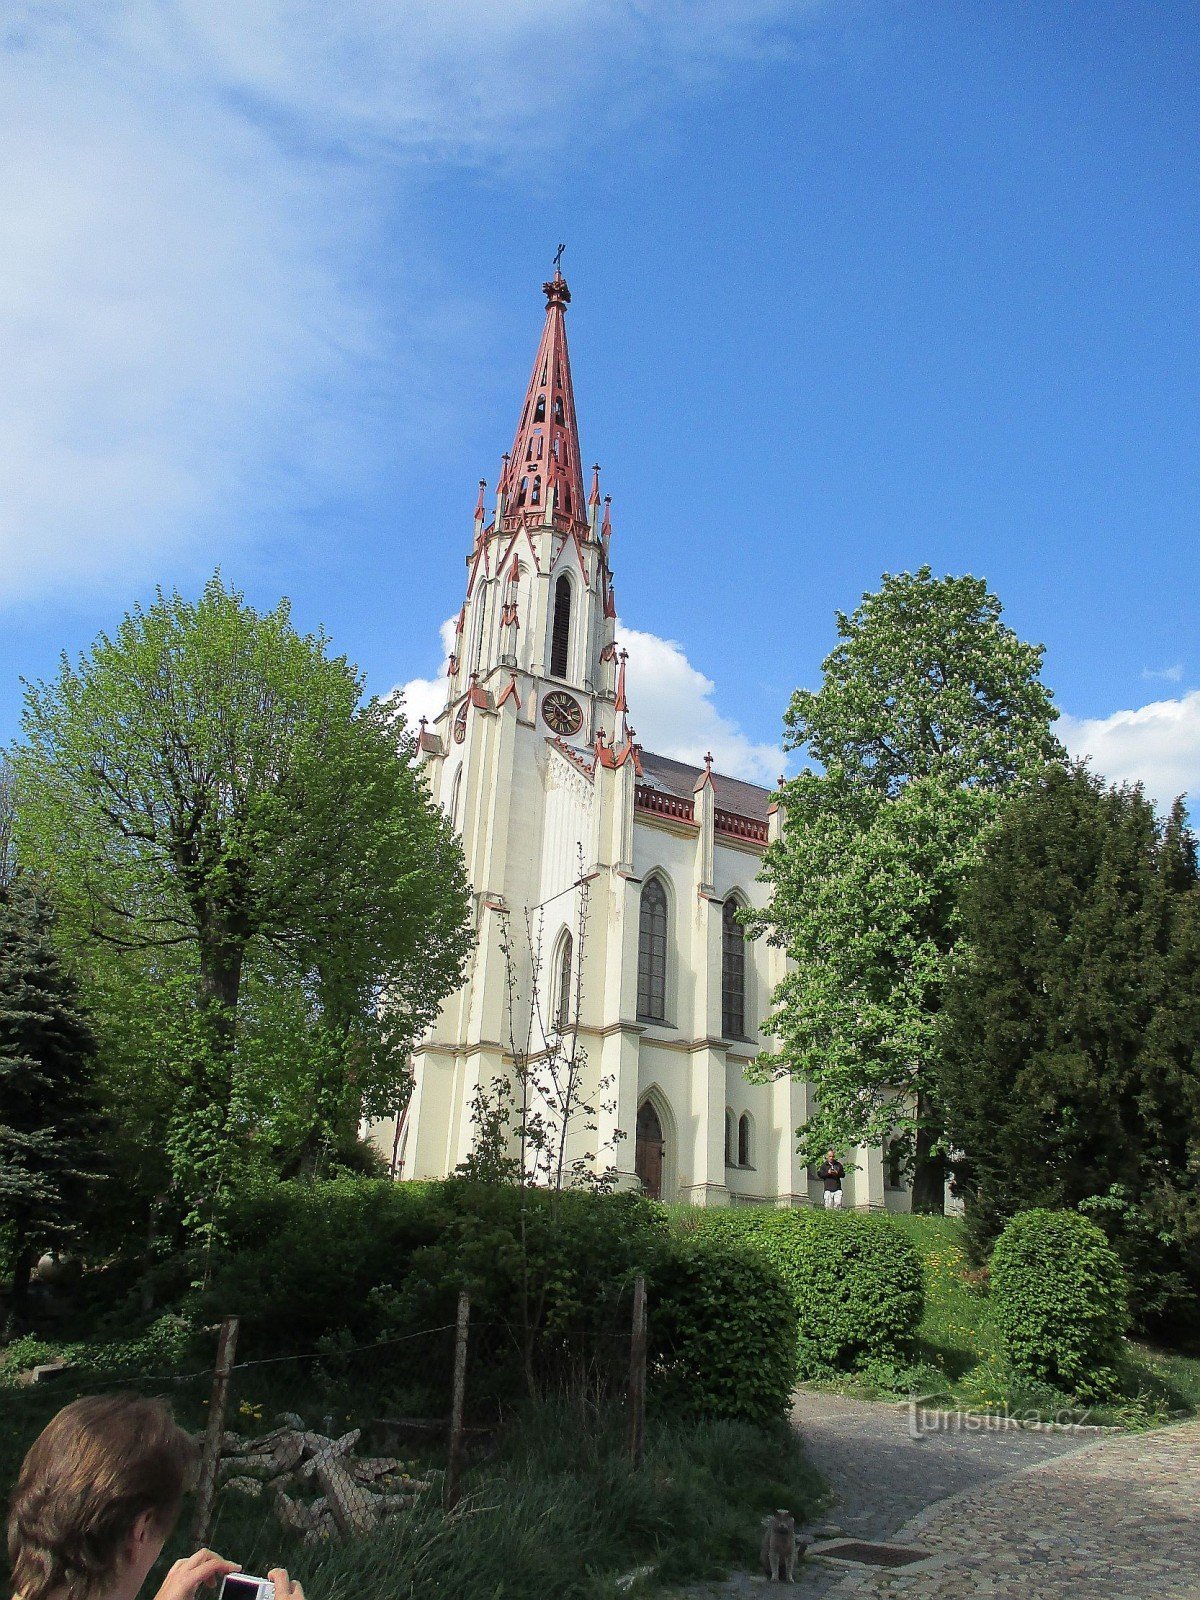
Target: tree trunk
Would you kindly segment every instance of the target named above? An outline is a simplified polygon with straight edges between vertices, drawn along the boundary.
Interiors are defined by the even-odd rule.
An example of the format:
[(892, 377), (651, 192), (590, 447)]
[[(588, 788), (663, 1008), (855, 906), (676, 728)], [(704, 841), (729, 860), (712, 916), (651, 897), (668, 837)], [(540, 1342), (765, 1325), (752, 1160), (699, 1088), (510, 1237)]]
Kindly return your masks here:
[(25, 1328), (30, 1277), (38, 1256), (37, 1248), (26, 1243), (26, 1236), (22, 1228), (16, 1235), (12, 1257), (11, 1300), (6, 1336), (10, 1337)]
[(917, 1127), (915, 1140), (911, 1208), (914, 1213), (939, 1215), (944, 1213), (947, 1164), (944, 1155), (934, 1153), (935, 1133), (933, 1111), (926, 1096), (918, 1093), (917, 1106)]
[(235, 1037), (237, 1009), (244, 956), (244, 943), (226, 937), (201, 939), (199, 951), (199, 996), (201, 1005), (208, 1019), (212, 1041), (220, 1057), (232, 1052)]

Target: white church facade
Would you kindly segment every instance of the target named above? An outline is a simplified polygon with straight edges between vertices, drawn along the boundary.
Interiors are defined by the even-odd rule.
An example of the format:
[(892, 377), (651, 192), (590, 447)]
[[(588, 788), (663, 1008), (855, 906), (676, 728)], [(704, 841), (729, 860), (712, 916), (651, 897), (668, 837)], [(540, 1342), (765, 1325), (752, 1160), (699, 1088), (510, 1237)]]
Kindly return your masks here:
[[(758, 1202), (789, 1206), (820, 1203), (820, 1188), (796, 1154), (795, 1131), (808, 1117), (810, 1088), (792, 1077), (753, 1083), (747, 1070), (769, 1043), (763, 1032), (772, 993), (783, 973), (784, 952), (743, 938), (736, 912), (765, 902), (760, 859), (782, 818), (769, 789), (645, 751), (631, 726), (616, 624), (609, 496), (600, 497), (598, 468), (586, 493), (564, 324), (570, 291), (558, 271), (546, 292), (546, 319), (514, 443), (489, 510), (481, 484), (444, 710), (421, 731), (420, 750), (429, 785), (461, 836), (474, 899), (477, 939), (464, 982), (414, 1052), (412, 1097), (398, 1124), (378, 1124), (372, 1133), (400, 1178), (436, 1178), (452, 1172), (472, 1150), (475, 1089), (512, 1074), (515, 1047), (528, 1040), (534, 1057), (568, 1030), (586, 1056), (587, 1094), (599, 1107), (599, 1129), (570, 1128), (570, 1155), (598, 1149), (623, 1186), (639, 1186), (653, 1196), (705, 1205)], [(860, 1149), (847, 1159), (846, 1205), (907, 1209), (907, 1192), (886, 1184), (882, 1151)]]

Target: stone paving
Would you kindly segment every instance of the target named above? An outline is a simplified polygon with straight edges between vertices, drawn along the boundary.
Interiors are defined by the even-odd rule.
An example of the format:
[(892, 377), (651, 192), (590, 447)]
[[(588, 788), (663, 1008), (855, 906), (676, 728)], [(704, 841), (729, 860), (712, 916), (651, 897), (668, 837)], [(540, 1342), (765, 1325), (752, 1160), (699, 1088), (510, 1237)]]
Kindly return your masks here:
[[(795, 1600), (896, 1597), (926, 1600), (1183, 1600), (1200, 1600), (1200, 1421), (1139, 1435), (1007, 1429), (992, 1431), (953, 1428), (912, 1439), (906, 1412), (892, 1406), (806, 1392), (792, 1413), (811, 1455), (837, 1496), (824, 1519), (850, 1537), (913, 1546), (927, 1553), (917, 1566), (888, 1570), (847, 1565), (808, 1555), (789, 1594)], [(727, 1582), (689, 1591), (698, 1600), (765, 1600), (766, 1580), (741, 1573)]]

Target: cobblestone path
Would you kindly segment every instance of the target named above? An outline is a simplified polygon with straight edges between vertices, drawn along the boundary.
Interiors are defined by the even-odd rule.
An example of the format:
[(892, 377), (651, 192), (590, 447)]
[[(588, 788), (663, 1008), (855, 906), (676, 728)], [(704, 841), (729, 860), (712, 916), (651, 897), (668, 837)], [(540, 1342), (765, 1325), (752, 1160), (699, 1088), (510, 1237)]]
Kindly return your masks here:
[[(1200, 1421), (1141, 1435), (954, 1429), (911, 1437), (907, 1415), (898, 1407), (805, 1392), (792, 1415), (814, 1460), (838, 1497), (816, 1528), (835, 1528), (851, 1538), (913, 1546), (926, 1557), (907, 1569), (880, 1570), (822, 1559), (813, 1553), (800, 1565), (796, 1587), (777, 1591), (792, 1600), (897, 1597), (925, 1600), (1185, 1600), (1200, 1600)], [(738, 1574), (726, 1582), (689, 1590), (692, 1600), (767, 1600), (767, 1583), (756, 1575)]]

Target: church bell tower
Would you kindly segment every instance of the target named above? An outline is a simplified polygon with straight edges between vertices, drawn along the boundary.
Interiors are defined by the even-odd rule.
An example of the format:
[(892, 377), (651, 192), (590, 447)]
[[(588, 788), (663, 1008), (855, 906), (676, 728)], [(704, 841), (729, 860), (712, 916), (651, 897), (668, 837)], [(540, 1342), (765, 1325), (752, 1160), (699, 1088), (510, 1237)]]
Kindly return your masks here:
[(494, 710), (514, 700), (524, 715), (570, 745), (588, 750), (599, 737), (609, 744), (623, 732), (615, 726), (618, 671), (614, 638), (616, 610), (609, 558), (611, 527), (609, 497), (600, 498), (598, 466), (592, 468), (590, 493), (586, 495), (565, 323), (571, 293), (559, 268), (543, 288), (546, 298), (545, 321), (511, 450), (504, 455), (491, 517), (486, 511), (486, 481), (480, 481), (465, 592), (450, 660), (447, 702), (424, 745), (432, 758), (464, 742), (472, 711)]

